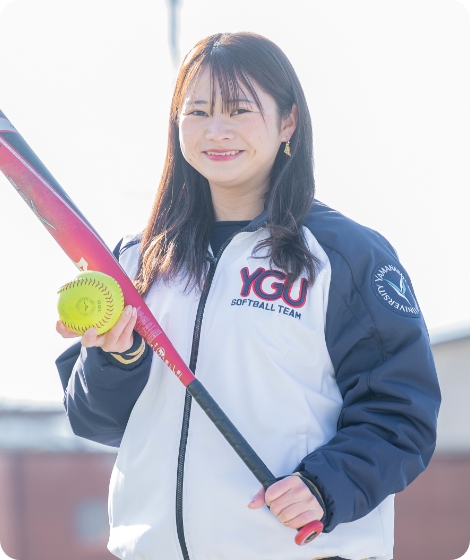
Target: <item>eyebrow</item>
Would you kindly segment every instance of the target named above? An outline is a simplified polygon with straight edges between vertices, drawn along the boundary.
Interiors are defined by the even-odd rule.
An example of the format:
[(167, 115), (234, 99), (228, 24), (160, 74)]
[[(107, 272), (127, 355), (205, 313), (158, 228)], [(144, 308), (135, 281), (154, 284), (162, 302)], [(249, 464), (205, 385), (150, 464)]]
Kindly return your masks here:
[[(256, 104), (252, 100), (244, 98), (239, 98), (241, 99), (232, 99), (228, 100), (228, 104), (232, 104), (241, 103), (245, 102), (251, 104)], [(208, 101), (200, 99), (198, 99), (193, 101), (189, 101), (189, 103), (195, 105), (199, 105), (203, 104), (208, 105), (209, 103)]]

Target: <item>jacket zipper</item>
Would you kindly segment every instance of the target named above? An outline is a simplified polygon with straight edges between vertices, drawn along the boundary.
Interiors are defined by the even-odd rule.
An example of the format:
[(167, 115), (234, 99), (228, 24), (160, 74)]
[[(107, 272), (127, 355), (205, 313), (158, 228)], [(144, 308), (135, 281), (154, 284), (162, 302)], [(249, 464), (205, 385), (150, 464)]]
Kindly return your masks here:
[[(183, 495), (184, 467), (190, 417), (192, 398), (190, 394), (186, 392), (181, 434), (177, 470), (176, 503), (176, 522), (178, 538), (184, 560), (190, 560), (185, 538), (183, 519)], [(221, 247), (216, 257), (210, 257), (210, 266), (198, 306), (194, 329), (189, 368), (195, 376), (198, 353), (201, 327), (205, 306), (210, 290), (217, 265), (223, 252), (232, 240), (234, 236), (242, 231), (238, 231), (231, 236)], [(255, 231), (265, 224), (261, 224), (257, 227), (252, 229), (242, 229), (243, 232)]]

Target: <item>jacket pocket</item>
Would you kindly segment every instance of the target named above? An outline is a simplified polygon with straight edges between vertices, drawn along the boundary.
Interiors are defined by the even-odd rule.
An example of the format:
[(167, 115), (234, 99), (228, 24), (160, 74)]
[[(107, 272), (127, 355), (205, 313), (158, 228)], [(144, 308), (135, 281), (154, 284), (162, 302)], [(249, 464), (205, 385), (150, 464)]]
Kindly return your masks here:
[(308, 456), (308, 437), (306, 433), (298, 433), (297, 436), (297, 464), (298, 464), (304, 459), (307, 454)]

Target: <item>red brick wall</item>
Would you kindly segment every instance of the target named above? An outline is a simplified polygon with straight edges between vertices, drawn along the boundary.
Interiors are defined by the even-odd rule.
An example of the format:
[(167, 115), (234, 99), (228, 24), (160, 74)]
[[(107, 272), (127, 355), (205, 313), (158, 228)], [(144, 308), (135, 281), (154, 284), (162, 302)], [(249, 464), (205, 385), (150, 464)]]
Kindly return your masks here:
[(4, 454), (0, 459), (0, 507), (0, 542), (5, 553), (16, 560), (110, 560), (115, 557), (107, 551), (106, 546), (108, 533), (106, 507), (109, 480), (115, 456), (103, 454)]
[[(111, 560), (115, 557), (106, 550), (108, 530), (104, 511), (107, 498), (109, 479), (114, 459), (113, 455), (75, 454), (0, 454), (0, 542), (6, 554), (17, 560)], [(462, 556), (469, 546), (470, 537), (470, 456), (435, 456), (427, 470), (412, 484), (396, 497), (396, 519), (395, 560), (453, 560)], [(98, 523), (92, 518), (95, 508), (99, 516)]]
[(453, 560), (461, 557), (469, 549), (470, 537), (470, 455), (443, 456), (435, 455), (426, 471), (401, 493), (396, 495), (395, 536), (395, 560)]

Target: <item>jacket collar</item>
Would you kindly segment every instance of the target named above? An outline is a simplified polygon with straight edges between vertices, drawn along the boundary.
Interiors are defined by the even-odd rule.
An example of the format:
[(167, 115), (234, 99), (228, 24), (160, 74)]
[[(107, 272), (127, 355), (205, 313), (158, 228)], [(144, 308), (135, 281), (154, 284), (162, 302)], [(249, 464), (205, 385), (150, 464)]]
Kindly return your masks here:
[(240, 230), (241, 231), (253, 231), (261, 228), (262, 227), (266, 226), (266, 225), (268, 221), (268, 212), (265, 204), (263, 211), (256, 217), (245, 227)]

